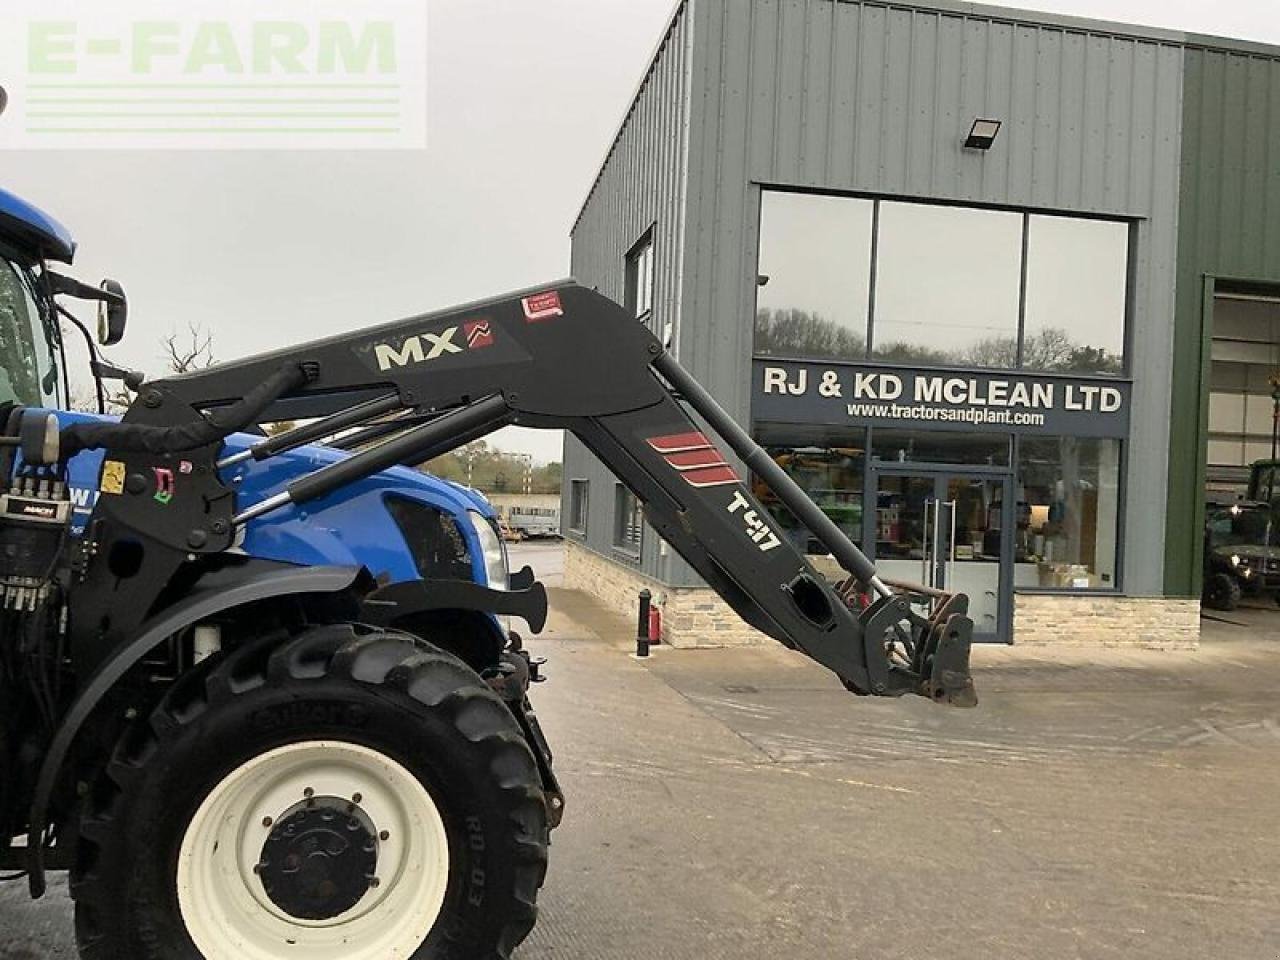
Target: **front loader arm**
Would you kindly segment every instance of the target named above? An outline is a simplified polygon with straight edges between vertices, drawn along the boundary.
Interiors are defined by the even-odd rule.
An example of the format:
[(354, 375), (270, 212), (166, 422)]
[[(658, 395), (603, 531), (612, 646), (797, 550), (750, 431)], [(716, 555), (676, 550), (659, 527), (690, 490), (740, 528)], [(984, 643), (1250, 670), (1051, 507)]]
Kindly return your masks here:
[[(879, 580), (872, 564), (676, 362), (646, 328), (608, 298), (571, 282), (563, 283), (306, 344), (146, 385), (121, 425), (93, 437), (125, 484), (105, 485), (94, 518), (104, 539), (144, 537), (149, 552), (158, 552), (160, 573), (194, 554), (215, 554), (231, 547), (237, 528), (266, 513), (309, 502), (396, 463), (422, 463), (509, 424), (569, 430), (579, 437), (644, 504), (647, 521), (749, 624), (826, 666), (857, 694), (894, 695), (910, 692), (965, 706), (975, 702), (967, 665), (971, 630), (964, 599), (917, 588), (895, 591)], [(259, 503), (242, 503), (218, 475), (238, 458), (219, 459), (221, 445), (190, 427), (253, 396), (257, 402), (267, 382), (282, 383), (263, 422), (306, 415), (320, 420), (265, 441), (243, 456), (265, 459), (285, 449), (364, 425), (386, 433), (387, 417), (414, 410), (405, 429), (345, 460), (294, 481), (285, 492)], [(851, 576), (841, 591), (826, 582), (777, 528), (716, 442), (735, 453), (819, 539)], [(179, 451), (177, 438), (197, 435), (206, 445)], [(150, 478), (169, 483), (167, 498), (154, 495)]]

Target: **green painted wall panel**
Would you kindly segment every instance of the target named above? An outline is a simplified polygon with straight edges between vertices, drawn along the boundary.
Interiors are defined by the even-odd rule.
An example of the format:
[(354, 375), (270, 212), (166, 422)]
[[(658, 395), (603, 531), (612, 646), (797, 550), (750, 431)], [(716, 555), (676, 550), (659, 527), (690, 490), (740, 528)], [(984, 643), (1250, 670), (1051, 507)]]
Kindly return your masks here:
[(1185, 55), (1177, 294), (1174, 348), (1174, 391), (1171, 404), (1171, 441), (1166, 539), (1165, 588), (1169, 595), (1195, 595), (1199, 590), (1200, 560), (1206, 439), (1208, 347), (1212, 336), (1204, 298), (1212, 277), (1280, 284), (1280, 59), (1207, 49), (1187, 49)]

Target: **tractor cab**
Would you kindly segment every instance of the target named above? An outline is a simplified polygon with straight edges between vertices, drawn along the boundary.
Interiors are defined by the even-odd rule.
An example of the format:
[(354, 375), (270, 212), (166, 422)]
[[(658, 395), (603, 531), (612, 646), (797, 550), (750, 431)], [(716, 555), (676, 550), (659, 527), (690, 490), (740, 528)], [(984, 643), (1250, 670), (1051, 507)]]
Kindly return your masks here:
[(58, 317), (63, 317), (81, 329), (93, 355), (93, 338), (74, 316), (62, 310), (54, 300), (58, 294), (99, 303), (97, 341), (104, 345), (116, 344), (123, 336), (128, 306), (121, 286), (110, 279), (95, 288), (51, 270), (50, 262), (71, 264), (77, 247), (69, 231), (53, 217), (19, 197), (0, 188), (0, 404), (55, 408), (67, 406), (69, 383)]
[(42, 264), (51, 258), (69, 263), (74, 253), (74, 243), (65, 229), (54, 220), (20, 199), (0, 189), (0, 403), (34, 406), (57, 406), (64, 397), (65, 389), (56, 317), (51, 298), (41, 280)]
[(0, 188), (0, 243), (7, 247), (9, 254), (18, 258), (28, 266), (33, 266), (43, 261), (55, 261), (71, 264), (77, 247), (69, 230), (52, 217), (24, 200)]

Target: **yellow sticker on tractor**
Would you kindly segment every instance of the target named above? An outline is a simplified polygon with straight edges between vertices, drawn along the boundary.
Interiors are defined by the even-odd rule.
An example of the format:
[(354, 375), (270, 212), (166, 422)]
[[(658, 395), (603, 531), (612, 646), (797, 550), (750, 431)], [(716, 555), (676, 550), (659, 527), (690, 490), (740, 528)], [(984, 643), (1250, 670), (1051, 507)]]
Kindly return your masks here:
[(126, 469), (125, 464), (119, 461), (106, 460), (103, 465), (100, 486), (101, 493), (118, 495), (124, 493)]

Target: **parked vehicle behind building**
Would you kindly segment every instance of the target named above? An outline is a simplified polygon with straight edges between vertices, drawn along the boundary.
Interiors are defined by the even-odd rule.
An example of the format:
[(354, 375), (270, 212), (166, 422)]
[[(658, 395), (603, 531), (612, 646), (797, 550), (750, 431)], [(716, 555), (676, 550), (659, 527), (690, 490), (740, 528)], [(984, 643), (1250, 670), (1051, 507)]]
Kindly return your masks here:
[(560, 508), (514, 505), (506, 509), (504, 519), (507, 526), (522, 539), (546, 537), (555, 537), (560, 535)]
[(1280, 601), (1280, 546), (1275, 539), (1280, 532), (1274, 522), (1275, 511), (1273, 505), (1255, 501), (1241, 501), (1227, 505), (1209, 503), (1206, 514), (1203, 604), (1211, 609), (1229, 611), (1236, 608), (1244, 594), (1258, 595), (1266, 592)]

